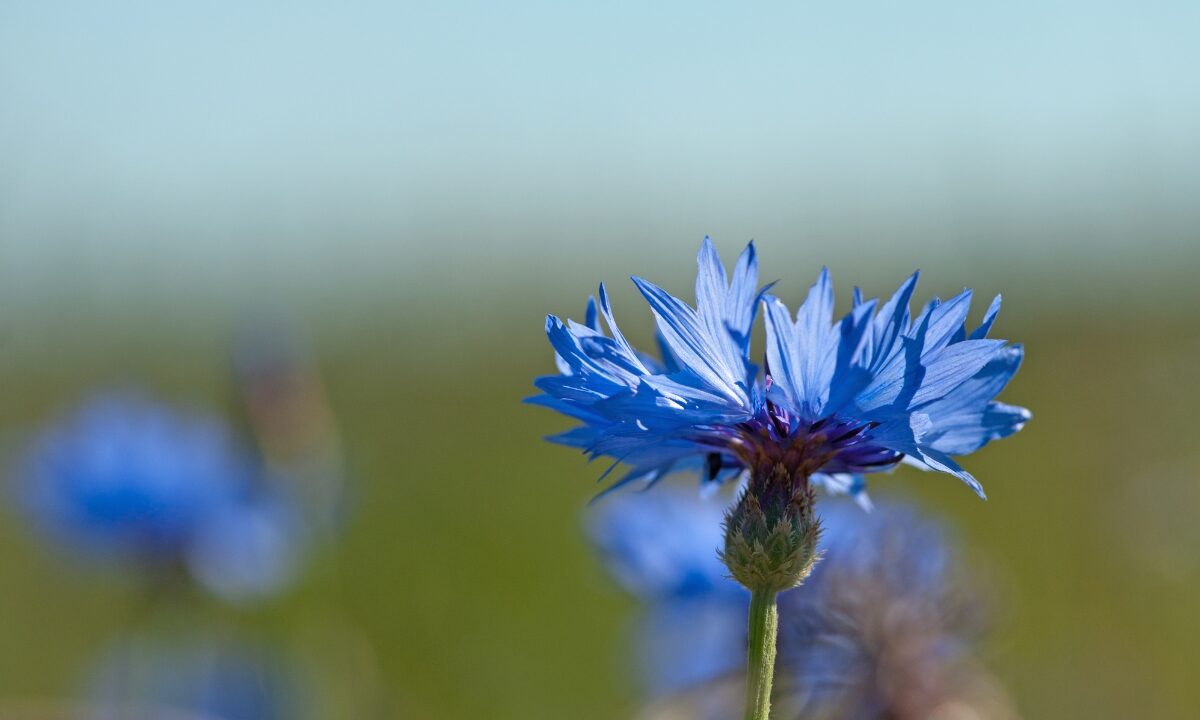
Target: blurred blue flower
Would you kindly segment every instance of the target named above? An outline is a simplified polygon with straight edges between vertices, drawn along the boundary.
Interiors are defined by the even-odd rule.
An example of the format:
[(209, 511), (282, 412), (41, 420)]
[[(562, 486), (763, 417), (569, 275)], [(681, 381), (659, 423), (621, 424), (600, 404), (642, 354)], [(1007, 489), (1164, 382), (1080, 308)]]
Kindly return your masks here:
[(979, 677), (973, 662), (973, 644), (983, 632), (986, 617), (979, 596), (966, 577), (954, 548), (956, 544), (943, 525), (909, 505), (889, 501), (865, 518), (851, 507), (833, 506), (823, 516), (825, 557), (806, 584), (780, 596), (779, 662), (786, 670), (781, 690), (801, 716), (817, 715), (846, 718), (923, 718), (933, 716), (937, 707), (958, 696)]
[(724, 505), (717, 496), (701, 497), (693, 491), (670, 485), (643, 496), (615, 495), (593, 507), (587, 518), (588, 534), (602, 554), (609, 571), (625, 589), (648, 604), (635, 632), (640, 662), (639, 676), (653, 695), (669, 694), (739, 668), (744, 661), (745, 621), (750, 593), (730, 577), (717, 552), (723, 541), (722, 519)]
[(219, 638), (183, 640), (133, 636), (121, 640), (105, 653), (90, 674), (85, 691), (88, 720), (265, 720), (292, 720), (304, 716), (292, 675), (275, 654), (252, 645)]
[(132, 562), (150, 570), (184, 565), (209, 590), (231, 599), (268, 593), (290, 578), (294, 567), (298, 526), (285, 496), (263, 478), (252, 457), (238, 448), (224, 425), (212, 418), (178, 412), (138, 394), (109, 392), (93, 396), (64, 421), (49, 428), (33, 440), (18, 469), (21, 505), (43, 532), (78, 553), (103, 560)]
[[(862, 493), (861, 473), (891, 468), (903, 461), (956, 475), (982, 495), (981, 485), (952, 459), (1019, 430), (1030, 417), (1029, 411), (992, 400), (1017, 372), (1023, 348), (986, 337), (999, 311), (999, 296), (992, 302), (980, 326), (968, 334), (965, 324), (972, 293), (968, 290), (944, 303), (934, 298), (914, 320), (908, 307), (917, 279), (916, 273), (883, 305), (855, 290), (852, 311), (835, 323), (833, 291), (828, 271), (823, 269), (794, 319), (781, 301), (758, 288), (757, 257), (752, 243), (745, 249), (729, 277), (707, 237), (699, 251), (695, 309), (641, 278), (632, 278), (656, 315), (661, 361), (635, 350), (616, 325), (604, 285), (599, 288), (599, 303), (589, 299), (584, 324), (547, 317), (546, 328), (561, 373), (536, 379), (541, 394), (529, 399), (583, 422), (581, 426), (549, 439), (632, 467), (614, 487), (637, 481), (649, 484), (683, 467), (699, 470), (704, 481), (724, 480), (746, 469), (765, 472), (781, 463), (798, 476), (836, 492)], [(751, 330), (760, 301), (766, 311), (766, 370), (761, 375), (749, 356)]]
[[(859, 718), (931, 716), (933, 707), (983, 686), (970, 652), (984, 625), (984, 615), (952, 549), (955, 544), (941, 525), (907, 504), (888, 500), (867, 515), (848, 505), (832, 504), (823, 515), (820, 548), (825, 555), (804, 585), (779, 595), (780, 618), (777, 687), (781, 716)], [(612, 574), (626, 589), (647, 603), (635, 635), (641, 677), (652, 697), (674, 696), (720, 685), (744, 667), (749, 593), (731, 579), (716, 555), (722, 536), (719, 524), (725, 502), (720, 498), (706, 498), (672, 485), (641, 497), (620, 495), (605, 499), (589, 511), (588, 530)], [(714, 706), (693, 709), (693, 717), (733, 717), (742, 700), (740, 691), (725, 695), (705, 696)]]
[(210, 592), (226, 600), (235, 601), (269, 595), (280, 590), (292, 581), (298, 569), (299, 555), (306, 539), (297, 512), (289, 498), (276, 492), (266, 492), (259, 490), (249, 497), (244, 497), (230, 503), (198, 525), (193, 540), (187, 549), (185, 560), (191, 575)]

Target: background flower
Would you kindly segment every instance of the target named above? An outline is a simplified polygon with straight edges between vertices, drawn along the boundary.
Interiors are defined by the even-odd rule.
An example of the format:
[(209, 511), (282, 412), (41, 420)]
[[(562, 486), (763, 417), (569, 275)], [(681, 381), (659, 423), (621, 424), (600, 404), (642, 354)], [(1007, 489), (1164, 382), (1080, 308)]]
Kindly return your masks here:
[[(822, 510), (824, 531), (819, 548), (826, 554), (804, 585), (779, 595), (780, 623), (775, 705), (781, 717), (878, 718), (928, 718), (972, 708), (983, 717), (1008, 717), (1012, 712), (1003, 692), (975, 658), (975, 646), (986, 625), (986, 609), (965, 574), (945, 527), (907, 503), (889, 499), (868, 514), (850, 504), (829, 504)], [(646, 603), (633, 635), (640, 675), (650, 696), (661, 698), (650, 714), (667, 717), (686, 706), (689, 717), (720, 718), (736, 714), (743, 699), (736, 687), (744, 663), (748, 593), (730, 578), (715, 554), (723, 536), (719, 524), (727, 497), (702, 498), (679, 485), (665, 485), (643, 496), (619, 495), (603, 499), (590, 514), (588, 530), (616, 580)]]
[(238, 446), (223, 424), (210, 417), (178, 411), (136, 393), (105, 392), (91, 397), (70, 415), (33, 439), (18, 469), (18, 491), (21, 505), (38, 528), (80, 557), (132, 565), (148, 572), (168, 575), (177, 567), (185, 567), (204, 587), (229, 600), (267, 594), (287, 583), (295, 572), (301, 530), (281, 486), (265, 477), (249, 453)]
[(630, 637), (637, 649), (638, 679), (652, 695), (670, 694), (740, 668), (744, 663), (745, 624), (750, 593), (728, 577), (729, 573), (716, 552), (723, 542), (722, 518), (728, 493), (702, 498), (692, 489), (666, 483), (650, 494), (615, 494), (600, 501), (586, 516), (589, 535), (603, 556), (608, 569), (621, 586), (647, 604)]
[(987, 626), (987, 601), (961, 562), (955, 537), (945, 525), (909, 504), (883, 501), (865, 519), (856, 508), (834, 505), (825, 510), (825, 558), (807, 584), (780, 596), (780, 651), (782, 708), (796, 717), (851, 718), (855, 719), (957, 717), (972, 711), (975, 717), (1008, 718), (1012, 712), (998, 686), (976, 661), (976, 646)]

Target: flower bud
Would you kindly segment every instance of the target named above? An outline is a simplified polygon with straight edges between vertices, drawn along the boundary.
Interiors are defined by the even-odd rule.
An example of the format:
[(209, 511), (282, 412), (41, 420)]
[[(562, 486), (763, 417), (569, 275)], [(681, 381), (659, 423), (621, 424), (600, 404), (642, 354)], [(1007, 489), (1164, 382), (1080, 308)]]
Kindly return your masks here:
[(787, 473), (778, 465), (768, 478), (753, 477), (736, 504), (727, 514), (725, 522), (725, 545), (720, 557), (737, 581), (752, 591), (780, 592), (799, 585), (810, 573), (817, 559), (817, 541), (821, 529), (813, 510), (814, 498), (812, 490), (806, 482), (793, 489), (792, 483), (785, 481)]

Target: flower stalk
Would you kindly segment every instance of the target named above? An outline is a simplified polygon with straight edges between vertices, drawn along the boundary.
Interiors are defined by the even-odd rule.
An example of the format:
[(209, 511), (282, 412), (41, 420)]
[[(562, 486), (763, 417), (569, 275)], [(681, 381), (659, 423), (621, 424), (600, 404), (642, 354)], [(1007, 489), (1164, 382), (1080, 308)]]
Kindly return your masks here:
[(773, 681), (778, 625), (777, 593), (769, 590), (752, 591), (748, 625), (747, 690), (744, 716), (745, 720), (768, 720)]

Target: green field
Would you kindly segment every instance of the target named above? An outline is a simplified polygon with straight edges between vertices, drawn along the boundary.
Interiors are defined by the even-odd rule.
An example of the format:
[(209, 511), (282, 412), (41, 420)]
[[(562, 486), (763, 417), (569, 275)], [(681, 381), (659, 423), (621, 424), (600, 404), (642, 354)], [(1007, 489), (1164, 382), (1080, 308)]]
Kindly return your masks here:
[[(551, 413), (521, 404), (533, 375), (552, 370), (536, 312), (527, 299), (483, 307), (475, 318), (422, 317), (389, 309), (341, 324), (331, 313), (314, 319), (315, 348), (345, 444), (354, 510), (340, 542), (316, 554), (300, 587), (280, 600), (238, 610), (191, 598), (188, 620), (232, 627), (282, 648), (317, 679), (312, 686), (329, 716), (459, 718), (626, 717), (638, 701), (624, 625), (637, 607), (608, 581), (581, 537), (578, 524), (600, 468), (538, 438), (563, 426)], [(951, 479), (904, 469), (874, 481), (877, 494), (907, 493), (958, 524), (969, 560), (987, 580), (994, 627), (983, 653), (1028, 717), (1182, 717), (1200, 701), (1190, 662), (1200, 644), (1197, 501), (1190, 416), (1200, 397), (1190, 378), (1198, 348), (1189, 316), (1112, 307), (1101, 312), (1038, 314), (1032, 302), (1014, 302), (997, 333), (1026, 343), (1028, 360), (1003, 399), (1032, 408), (1035, 418), (1019, 436), (987, 448), (966, 462), (990, 491), (986, 504)], [(91, 386), (135, 379), (171, 399), (233, 410), (221, 322), (175, 329), (151, 322), (123, 327), (110, 321), (77, 329), (14, 322), (0, 366), (7, 393), (0, 411), (10, 460), (28, 430)], [(22, 699), (72, 696), (84, 661), (122, 628), (158, 623), (135, 579), (85, 569), (31, 539), (21, 518), (8, 512), (0, 538), (0, 698)], [(629, 333), (643, 337), (649, 329), (624, 295)]]

